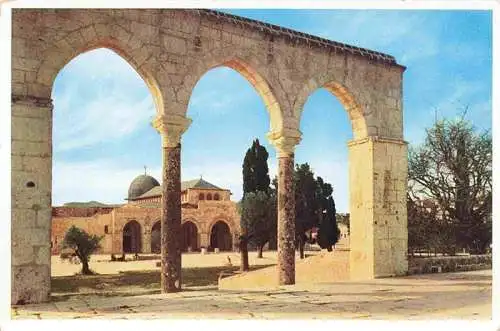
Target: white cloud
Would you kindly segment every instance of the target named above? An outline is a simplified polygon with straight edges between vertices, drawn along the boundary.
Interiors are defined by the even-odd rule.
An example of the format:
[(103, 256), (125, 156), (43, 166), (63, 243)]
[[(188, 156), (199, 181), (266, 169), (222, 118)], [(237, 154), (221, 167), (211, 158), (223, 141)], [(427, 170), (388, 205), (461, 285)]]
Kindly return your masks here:
[[(140, 101), (132, 101), (123, 94), (119, 95), (114, 94), (103, 98), (93, 100), (86, 104), (82, 105), (80, 109), (74, 109), (69, 112), (64, 111), (55, 118), (54, 143), (55, 149), (61, 151), (94, 145), (99, 143), (122, 138), (149, 124), (155, 113), (151, 95)], [(55, 102), (56, 109), (60, 109), (59, 105)]]
[(234, 70), (227, 67), (219, 67), (213, 69), (203, 76), (193, 90), (188, 107), (188, 111), (191, 116), (195, 116), (200, 113), (208, 112), (212, 115), (223, 115), (236, 109), (242, 106), (252, 98), (258, 97), (257, 91), (238, 73)]
[(385, 53), (396, 45), (412, 45), (403, 48), (399, 47), (393, 50), (403, 49), (403, 53), (398, 55), (398, 62), (405, 64), (426, 58), (437, 54), (439, 46), (435, 32), (426, 28), (428, 24), (424, 19), (410, 12), (400, 11), (356, 11), (343, 14), (333, 13), (324, 20), (315, 20), (316, 27), (313, 28), (312, 33), (326, 38), (343, 42), (365, 48), (376, 50)]
[(462, 79), (455, 79), (452, 84), (452, 88), (447, 90), (451, 91), (442, 97), (441, 101), (439, 101), (432, 111), (437, 110), (439, 115), (445, 117), (455, 114), (460, 113), (462, 109), (470, 105), (470, 100), (480, 91), (485, 87), (483, 83), (478, 82), (474, 81), (466, 81)]
[[(87, 201), (94, 200), (106, 203), (124, 203), (127, 196), (128, 188), (132, 180), (139, 175), (136, 167), (127, 167), (118, 160), (104, 159), (80, 162), (54, 162), (53, 171), (53, 205), (60, 205), (67, 202), (76, 201)], [(147, 171), (156, 178), (160, 178), (161, 168), (154, 168)]]
[(72, 60), (59, 74), (54, 85), (53, 93), (54, 105), (54, 146), (56, 151), (64, 151), (91, 146), (104, 142), (124, 138), (142, 127), (147, 126), (155, 114), (155, 108), (151, 96), (141, 78), (127, 62), (110, 50), (98, 49), (81, 55)]

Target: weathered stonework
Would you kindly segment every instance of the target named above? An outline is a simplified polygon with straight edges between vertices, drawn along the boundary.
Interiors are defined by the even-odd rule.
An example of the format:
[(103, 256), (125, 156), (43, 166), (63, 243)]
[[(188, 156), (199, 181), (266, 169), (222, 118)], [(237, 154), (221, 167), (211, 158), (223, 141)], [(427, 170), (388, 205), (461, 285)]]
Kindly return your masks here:
[(407, 211), (406, 207), (407, 163), (407, 146), (405, 142), (400, 140), (383, 139), (375, 137), (369, 137), (349, 143), (349, 154), (350, 170), (349, 174), (350, 188), (350, 198), (355, 204), (351, 203), (350, 218), (350, 266), (351, 279), (366, 279), (377, 277), (404, 275), (408, 269), (407, 250)]
[[(138, 222), (140, 226), (141, 247), (138, 253), (155, 253), (159, 251), (153, 251), (151, 247), (153, 227), (161, 227), (161, 197), (144, 201), (134, 201), (120, 206), (101, 208), (89, 208), (53, 207), (52, 214), (52, 229), (51, 233), (52, 253), (56, 255), (60, 253), (60, 244), (70, 226), (74, 225), (89, 233), (105, 237), (101, 241), (101, 248), (97, 253), (102, 254), (113, 254), (119, 257), (124, 251), (123, 235), (125, 226), (132, 221)], [(219, 201), (198, 201), (197, 197), (200, 192), (206, 192), (206, 190), (189, 189), (187, 194), (185, 205), (182, 209), (182, 225), (192, 223), (196, 228), (198, 238), (192, 250), (198, 251), (202, 248), (207, 248), (210, 252), (215, 248), (211, 246), (210, 238), (215, 224), (222, 222), (227, 225), (233, 244), (232, 251), (235, 248), (240, 231), (240, 223), (236, 203), (229, 199), (229, 193)], [(27, 257), (33, 254), (27, 250), (23, 252)], [(108, 234), (105, 230), (107, 225)]]
[(11, 303), (28, 303), (48, 300), (50, 293), (50, 231), (51, 227), (52, 143), (51, 139), (52, 121), (52, 101), (48, 98), (38, 98), (18, 97), (12, 99), (12, 176), (11, 199), (12, 203), (11, 252), (12, 263), (11, 278), (12, 286)]
[(294, 160), (294, 154), (288, 156), (279, 158), (278, 181), (278, 276), (280, 285), (284, 285), (295, 284), (295, 196), (293, 184)]
[(180, 291), (181, 287), (181, 249), (180, 245), (181, 229), (181, 181), (180, 156), (181, 148), (179, 143), (176, 147), (164, 147), (163, 152), (163, 189), (162, 212), (161, 241), (162, 268), (161, 273), (161, 284), (162, 292), (173, 292)]
[[(257, 21), (208, 10), (135, 9), (13, 9), (12, 14), (12, 233), (13, 276), (22, 274), (21, 270), (35, 266), (49, 268), (50, 260), (34, 251), (49, 245), (51, 197), (51, 134), (52, 120), (50, 100), (53, 81), (60, 70), (75, 56), (92, 49), (106, 47), (121, 55), (142, 77), (151, 91), (158, 114), (157, 121), (169, 127), (164, 133), (163, 148), (174, 148), (189, 123), (186, 114), (191, 93), (198, 80), (209, 70), (218, 66), (227, 66), (239, 72), (252, 84), (263, 99), (270, 116), (269, 136), (277, 148), (279, 157), (287, 157), (300, 140), (300, 118), (306, 100), (316, 89), (324, 87), (338, 98), (348, 113), (356, 142), (367, 141), (350, 147), (351, 195), (350, 203), (352, 227), (351, 276), (358, 278), (372, 278), (377, 276), (399, 274), (406, 270), (406, 199), (402, 192), (406, 179), (406, 148), (403, 143), (402, 98), (402, 76), (404, 69), (392, 56), (369, 50), (343, 44)], [(13, 277), (12, 302), (23, 297), (28, 302), (44, 300), (49, 292), (48, 281), (40, 278), (30, 280), (30, 286), (41, 294), (25, 290), (25, 276), (17, 280)], [(28, 226), (38, 241), (20, 244)], [(28, 264), (28, 251), (42, 259)], [(180, 222), (180, 211), (176, 204), (173, 218)], [(26, 187), (27, 182), (33, 182), (35, 186)]]

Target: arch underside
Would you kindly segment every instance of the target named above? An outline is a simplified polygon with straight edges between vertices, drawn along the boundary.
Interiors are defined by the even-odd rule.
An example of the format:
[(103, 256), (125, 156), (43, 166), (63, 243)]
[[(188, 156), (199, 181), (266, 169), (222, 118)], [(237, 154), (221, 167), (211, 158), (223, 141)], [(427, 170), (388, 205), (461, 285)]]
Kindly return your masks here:
[(232, 251), (232, 234), (229, 225), (225, 222), (221, 220), (216, 222), (213, 225), (210, 232), (210, 249), (214, 249), (218, 248), (221, 251)]
[(141, 225), (136, 221), (129, 221), (123, 228), (122, 232), (122, 236), (123, 242), (122, 240), (123, 253), (138, 253), (142, 252), (142, 232)]
[(152, 96), (156, 111), (160, 113), (164, 111), (164, 101), (160, 86), (153, 74), (154, 70), (145, 59), (141, 59), (139, 55), (132, 55), (137, 53), (137, 47), (126, 43), (112, 36), (110, 32), (117, 30), (116, 26), (110, 25), (105, 27), (103, 31), (109, 30), (110, 34), (90, 40), (77, 39), (80, 43), (71, 45), (74, 47), (59, 47), (57, 46), (47, 50), (43, 56), (44, 60), (41, 64), (37, 72), (37, 83), (48, 86), (52, 89), (54, 81), (60, 71), (70, 62), (80, 55), (96, 49), (104, 48), (112, 51), (120, 57), (130, 65), (132, 70), (136, 71), (146, 85)]

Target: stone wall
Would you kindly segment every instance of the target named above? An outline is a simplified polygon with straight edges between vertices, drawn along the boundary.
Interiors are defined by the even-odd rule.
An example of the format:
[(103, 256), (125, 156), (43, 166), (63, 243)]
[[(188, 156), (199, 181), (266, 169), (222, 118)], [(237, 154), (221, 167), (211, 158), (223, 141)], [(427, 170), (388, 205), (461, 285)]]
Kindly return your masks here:
[[(55, 255), (60, 254), (61, 244), (68, 229), (73, 225), (85, 231), (90, 234), (101, 236), (103, 236), (101, 243), (101, 248), (96, 253), (107, 253), (112, 251), (112, 235), (111, 231), (112, 227), (112, 218), (110, 213), (106, 214), (96, 214), (90, 217), (52, 217), (51, 242), (52, 246), (51, 253)], [(109, 230), (107, 234), (105, 232), (105, 226), (108, 226)]]
[(492, 255), (473, 255), (471, 256), (455, 256), (433, 257), (417, 257), (409, 258), (409, 263), (408, 274), (420, 274), (442, 272), (453, 272), (466, 271), (490, 269), (492, 268)]
[[(123, 229), (128, 222), (137, 221), (141, 227), (142, 253), (151, 253), (151, 228), (161, 219), (161, 210), (159, 206), (145, 206), (130, 204), (119, 208), (115, 208), (110, 211), (106, 208), (100, 209), (95, 213), (95, 208), (78, 208), (56, 207), (53, 214), (66, 216), (53, 216), (51, 234), (52, 254), (59, 254), (61, 243), (67, 230), (74, 225), (89, 233), (104, 237), (101, 243), (102, 248), (97, 252), (101, 254), (122, 254)], [(198, 246), (208, 247), (210, 242), (210, 235), (213, 225), (218, 221), (224, 221), (229, 227), (234, 245), (240, 232), (240, 222), (236, 204), (231, 201), (201, 201), (197, 208), (182, 208), (182, 223), (190, 221), (196, 225), (198, 233)], [(108, 226), (108, 234), (105, 233), (105, 226)], [(84, 215), (91, 214), (91, 216)]]
[(103, 214), (110, 213), (115, 207), (52, 207), (52, 217), (88, 217), (92, 216), (96, 214)]

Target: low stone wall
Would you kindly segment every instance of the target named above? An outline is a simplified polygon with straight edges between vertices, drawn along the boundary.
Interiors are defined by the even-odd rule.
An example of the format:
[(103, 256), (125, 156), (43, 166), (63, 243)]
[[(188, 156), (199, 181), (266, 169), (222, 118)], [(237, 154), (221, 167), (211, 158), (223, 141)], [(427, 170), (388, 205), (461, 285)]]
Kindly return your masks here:
[(432, 257), (409, 257), (409, 263), (408, 274), (419, 274), (443, 272), (451, 272), (468, 271), (490, 269), (492, 268), (492, 255), (473, 255), (471, 256), (454, 256)]

